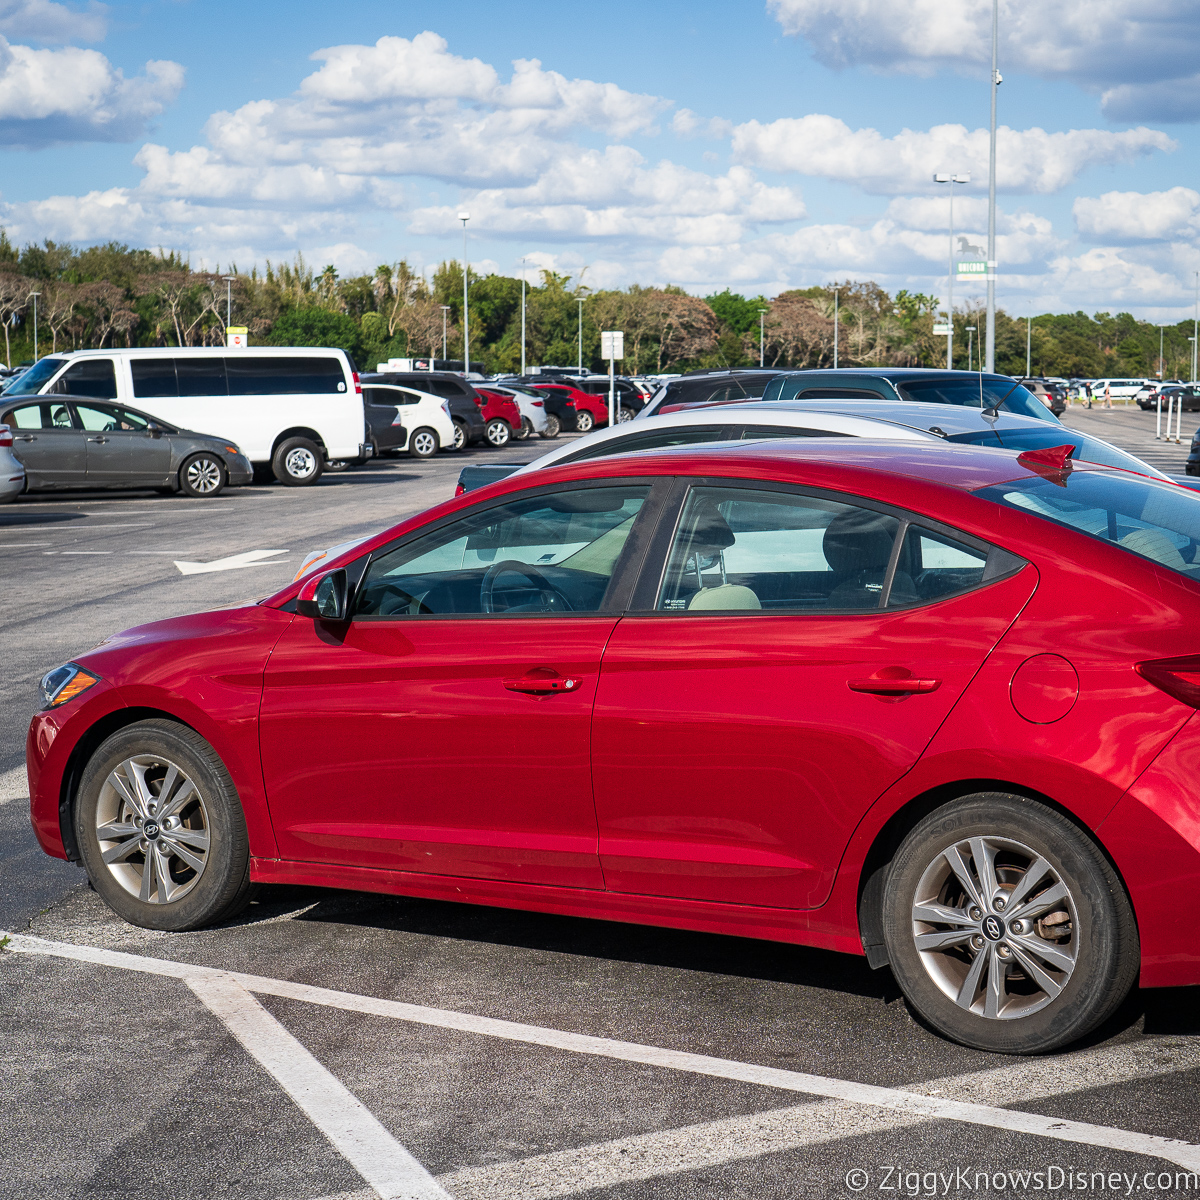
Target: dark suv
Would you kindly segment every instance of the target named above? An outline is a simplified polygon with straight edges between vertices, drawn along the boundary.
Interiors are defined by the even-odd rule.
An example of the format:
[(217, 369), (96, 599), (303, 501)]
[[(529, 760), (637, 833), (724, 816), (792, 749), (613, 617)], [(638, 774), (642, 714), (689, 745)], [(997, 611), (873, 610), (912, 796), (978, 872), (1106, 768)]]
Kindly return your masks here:
[[(634, 383), (627, 379), (619, 377), (613, 380), (613, 388), (619, 412), (618, 421), (626, 421), (632, 419), (647, 404), (647, 397)], [(569, 382), (578, 389), (601, 398), (607, 405), (609, 394), (609, 377), (605, 375), (591, 375), (587, 377), (571, 379)]]
[(762, 397), (768, 384), (782, 374), (795, 374), (775, 369), (742, 369), (738, 370), (709, 370), (690, 373), (670, 381), (658, 390), (638, 413), (639, 420), (669, 410), (674, 411), (689, 406), (743, 401)]
[(363, 387), (373, 384), (403, 386), (435, 395), (447, 400), (456, 431), (455, 450), (480, 442), (485, 436), (486, 423), (481, 412), (482, 399), (468, 381), (458, 375), (447, 372), (420, 371), (416, 372), (396, 372), (370, 373), (360, 376)]

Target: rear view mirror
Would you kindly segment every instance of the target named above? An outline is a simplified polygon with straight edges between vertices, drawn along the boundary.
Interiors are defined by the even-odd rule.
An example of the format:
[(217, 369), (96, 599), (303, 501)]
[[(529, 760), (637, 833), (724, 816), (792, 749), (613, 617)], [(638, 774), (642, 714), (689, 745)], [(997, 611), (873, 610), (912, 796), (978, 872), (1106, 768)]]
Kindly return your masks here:
[(346, 569), (340, 569), (306, 579), (298, 595), (296, 609), (298, 615), (324, 620), (343, 621), (347, 619), (348, 597), (348, 583)]

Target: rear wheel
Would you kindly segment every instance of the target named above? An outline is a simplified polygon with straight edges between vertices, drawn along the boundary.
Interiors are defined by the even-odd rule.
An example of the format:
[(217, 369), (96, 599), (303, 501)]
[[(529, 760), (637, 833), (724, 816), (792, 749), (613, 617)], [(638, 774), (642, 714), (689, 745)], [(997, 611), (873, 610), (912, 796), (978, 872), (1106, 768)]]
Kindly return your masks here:
[(1137, 977), (1140, 954), (1136, 922), (1122, 883), (1097, 846), (1060, 813), (1026, 797), (984, 792), (949, 803), (923, 819), (905, 839), (891, 865), (884, 893), (883, 927), (893, 973), (905, 995), (919, 1015), (944, 1035), (977, 1049), (1019, 1054), (1045, 1053), (1078, 1040), (1110, 1016), (1125, 998)]
[(533, 433), (533, 426), (531, 420), (527, 417), (522, 417), (520, 429), (514, 432), (513, 436), (517, 440), (525, 440)]
[(595, 422), (594, 418), (590, 411), (585, 409), (576, 411), (575, 423), (577, 431), (584, 434), (588, 433), (594, 428)]
[(227, 475), (223, 461), (213, 454), (202, 452), (188, 456), (181, 465), (178, 476), (180, 491), (189, 496), (200, 498), (206, 498), (218, 495), (226, 485)]
[(457, 451), (464, 449), (468, 443), (468, 436), (465, 423), (459, 420), (453, 420), (455, 433), (454, 440), (454, 449)]
[(421, 427), (414, 431), (409, 438), (408, 453), (413, 457), (421, 459), (431, 458), (435, 455), (440, 447), (440, 442), (435, 431), (426, 427)]
[(150, 720), (121, 729), (102, 744), (83, 771), (75, 814), (75, 833), (92, 886), (110, 908), (127, 921), (148, 928), (179, 931), (199, 928), (232, 917), (251, 897), (248, 838), (243, 811), (233, 783), (218, 755), (197, 732), (169, 720)]
[(538, 434), (540, 438), (551, 440), (557, 438), (561, 431), (561, 422), (559, 417), (555, 414), (547, 414), (547, 422), (545, 430)]
[(485, 436), (488, 443), (495, 448), (501, 448), (509, 443), (513, 432), (507, 422), (500, 418), (494, 418), (486, 424)]
[(272, 469), (277, 480), (287, 486), (307, 486), (317, 483), (324, 469), (322, 455), (317, 445), (307, 438), (296, 437), (285, 440), (276, 450), (272, 459)]
[(635, 419), (637, 414), (634, 409), (627, 407), (621, 407), (619, 411), (618, 418), (618, 423), (626, 423)]

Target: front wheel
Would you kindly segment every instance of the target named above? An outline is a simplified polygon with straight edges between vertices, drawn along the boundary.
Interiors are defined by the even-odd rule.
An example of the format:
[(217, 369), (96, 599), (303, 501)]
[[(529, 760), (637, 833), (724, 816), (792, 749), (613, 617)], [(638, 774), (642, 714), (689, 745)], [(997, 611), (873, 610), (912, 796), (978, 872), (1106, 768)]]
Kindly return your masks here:
[(322, 475), (323, 460), (320, 450), (311, 440), (301, 437), (286, 439), (276, 450), (272, 459), (272, 470), (277, 480), (287, 486), (308, 486), (316, 483)]
[(424, 459), (433, 457), (440, 447), (440, 442), (435, 431), (425, 426), (414, 431), (409, 438), (408, 451), (409, 455), (415, 458)]
[(170, 720), (148, 720), (118, 730), (99, 747), (82, 774), (74, 819), (77, 842), (92, 885), (108, 906), (126, 921), (148, 928), (175, 931), (196, 929), (231, 917), (250, 901), (249, 846), (244, 814), (232, 780), (214, 749), (194, 731)]
[(594, 428), (595, 420), (590, 411), (586, 410), (580, 410), (576, 412), (575, 422), (577, 431), (582, 434), (586, 434)]
[(511, 427), (503, 419), (494, 418), (487, 423), (485, 431), (485, 436), (488, 443), (495, 448), (501, 448), (508, 444), (512, 435)]
[(211, 498), (221, 493), (227, 483), (227, 474), (223, 461), (216, 456), (205, 452), (201, 452), (188, 457), (181, 465), (178, 478), (180, 491), (189, 496), (199, 498)]
[(552, 440), (558, 437), (561, 431), (561, 422), (559, 417), (555, 414), (547, 414), (545, 430), (538, 434), (540, 438)]
[(1111, 1015), (1127, 996), (1139, 970), (1139, 940), (1132, 908), (1119, 878), (1096, 844), (1062, 815), (1027, 797), (984, 792), (954, 801), (926, 816), (907, 836), (892, 862), (884, 892), (883, 927), (892, 970), (909, 1003), (926, 1022), (955, 1041), (982, 1050), (1019, 1054), (1046, 1053), (1080, 1039)]

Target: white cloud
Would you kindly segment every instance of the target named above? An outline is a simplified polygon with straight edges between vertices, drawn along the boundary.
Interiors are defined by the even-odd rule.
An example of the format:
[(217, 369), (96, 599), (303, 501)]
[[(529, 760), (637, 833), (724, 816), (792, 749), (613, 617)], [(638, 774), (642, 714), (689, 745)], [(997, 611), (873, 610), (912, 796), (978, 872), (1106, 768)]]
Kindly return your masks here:
[[(1043, 0), (1000, 0), (1000, 68), (1069, 81), (1102, 94), (1106, 115), (1117, 120), (1193, 120), (1200, 117), (1200, 78), (1195, 67), (1200, 54), (1200, 28), (1194, 0), (1058, 0), (1050, 11)], [(990, 65), (991, 0), (911, 0), (901, 5), (892, 0), (768, 0), (768, 7), (787, 33), (806, 37), (819, 61), (836, 68), (861, 65), (883, 70), (929, 74), (940, 69), (980, 68)]]
[(1124, 192), (1110, 192), (1097, 197), (1079, 197), (1073, 204), (1073, 214), (1080, 233), (1093, 240), (1103, 240), (1119, 244), (1180, 239), (1195, 239), (1200, 237), (1200, 191), (1178, 186), (1165, 191), (1150, 193)]
[(184, 83), (184, 67), (169, 61), (148, 61), (143, 75), (128, 79), (98, 51), (71, 47), (41, 50), (21, 45), (11, 45), (0, 36), (0, 144), (29, 147), (76, 141), (129, 141), (144, 133), (149, 122), (174, 100)]
[(83, 12), (50, 0), (0, 0), (0, 35), (17, 38), (26, 38), (45, 43), (63, 43), (75, 41), (101, 41), (107, 32), (106, 6), (92, 1)]
[[(763, 125), (755, 120), (735, 127), (732, 144), (735, 161), (780, 171), (794, 171), (853, 183), (872, 193), (890, 194), (935, 189), (931, 178), (936, 171), (970, 172), (976, 186), (987, 185), (989, 131), (948, 123), (923, 132), (906, 129), (889, 139), (870, 127), (853, 130), (837, 117), (815, 114), (799, 118), (783, 118)], [(1053, 193), (1068, 185), (1086, 168), (1103, 163), (1127, 162), (1157, 150), (1172, 151), (1177, 144), (1162, 132), (1144, 128), (1118, 132), (1094, 129), (1051, 133), (1039, 128), (1016, 130), (1002, 125), (997, 132), (997, 187), (1003, 191), (1025, 193)]]

